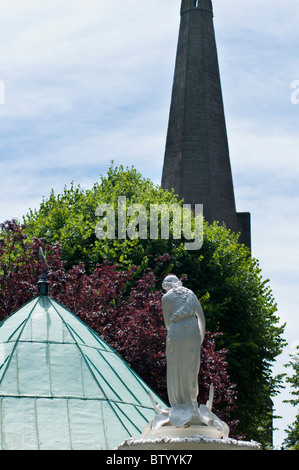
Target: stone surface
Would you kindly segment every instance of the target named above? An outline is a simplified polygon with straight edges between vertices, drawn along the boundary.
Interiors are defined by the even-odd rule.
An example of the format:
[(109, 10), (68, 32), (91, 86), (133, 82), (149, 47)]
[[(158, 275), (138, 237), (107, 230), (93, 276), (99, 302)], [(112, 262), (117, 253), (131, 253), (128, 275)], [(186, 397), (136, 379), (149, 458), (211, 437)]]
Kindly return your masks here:
[[(225, 222), (228, 228), (237, 233), (239, 229), (236, 210), (223, 101), (213, 20), (212, 0), (182, 0), (180, 28), (168, 128), (161, 187), (165, 189), (173, 189), (186, 204), (203, 204), (203, 215), (208, 222), (218, 221)], [(248, 232), (243, 239), (248, 241)]]
[(210, 438), (219, 439), (223, 438), (222, 433), (214, 427), (209, 426), (201, 424), (192, 425), (186, 427), (180, 428), (174, 427), (176, 426), (167, 425), (154, 431), (152, 430), (148, 437), (154, 439), (160, 438), (165, 436), (175, 438), (189, 438), (194, 437), (200, 435), (204, 437)]
[(237, 451), (244, 450), (262, 450), (261, 445), (258, 443), (253, 441), (249, 442), (245, 441), (238, 441), (234, 439), (226, 438), (225, 439), (209, 438), (199, 435), (194, 437), (176, 438), (169, 436), (153, 439), (143, 439), (139, 440), (131, 439), (125, 441), (118, 446), (116, 450), (123, 451), (130, 451), (137, 450), (135, 451), (146, 450), (155, 451), (188, 450), (239, 450)]

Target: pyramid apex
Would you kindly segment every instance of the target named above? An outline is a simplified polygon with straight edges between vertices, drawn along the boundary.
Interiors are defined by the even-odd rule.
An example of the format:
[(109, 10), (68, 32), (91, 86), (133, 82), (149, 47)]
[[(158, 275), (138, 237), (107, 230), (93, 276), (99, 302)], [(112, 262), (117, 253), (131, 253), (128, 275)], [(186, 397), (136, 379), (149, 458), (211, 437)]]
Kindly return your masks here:
[(41, 247), (39, 247), (39, 258), (43, 267), (42, 274), (38, 282), (38, 295), (45, 295), (45, 296), (49, 295), (49, 282), (47, 278), (46, 271), (46, 250), (45, 253)]
[(48, 296), (49, 294), (49, 281), (48, 281), (45, 268), (43, 268), (42, 274), (38, 282), (38, 295), (44, 296)]

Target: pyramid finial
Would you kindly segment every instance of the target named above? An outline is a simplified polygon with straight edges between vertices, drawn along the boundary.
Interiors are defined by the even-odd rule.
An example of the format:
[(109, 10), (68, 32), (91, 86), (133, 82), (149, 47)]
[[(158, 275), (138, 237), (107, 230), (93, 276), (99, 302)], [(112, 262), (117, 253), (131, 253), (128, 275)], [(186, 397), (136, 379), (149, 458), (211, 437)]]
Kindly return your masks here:
[(47, 296), (48, 296), (49, 292), (49, 282), (47, 278), (46, 271), (46, 252), (44, 253), (42, 248), (40, 246), (39, 251), (39, 257), (41, 261), (43, 268), (42, 274), (38, 282), (38, 295)]

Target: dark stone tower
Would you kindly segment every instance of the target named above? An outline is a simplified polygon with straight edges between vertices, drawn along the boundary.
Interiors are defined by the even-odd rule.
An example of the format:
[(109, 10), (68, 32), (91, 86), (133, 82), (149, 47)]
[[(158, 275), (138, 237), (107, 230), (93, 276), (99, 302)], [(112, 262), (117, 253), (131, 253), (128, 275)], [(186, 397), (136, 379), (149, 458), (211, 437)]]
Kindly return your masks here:
[(234, 232), (242, 231), (241, 241), (250, 247), (250, 214), (245, 213), (237, 214), (236, 210), (223, 103), (218, 60), (213, 21), (213, 12), (211, 0), (182, 0), (181, 9), (181, 19), (173, 87), (162, 179), (162, 189), (174, 189), (176, 194), (188, 204), (203, 204), (204, 218), (210, 222), (216, 221), (223, 222)]

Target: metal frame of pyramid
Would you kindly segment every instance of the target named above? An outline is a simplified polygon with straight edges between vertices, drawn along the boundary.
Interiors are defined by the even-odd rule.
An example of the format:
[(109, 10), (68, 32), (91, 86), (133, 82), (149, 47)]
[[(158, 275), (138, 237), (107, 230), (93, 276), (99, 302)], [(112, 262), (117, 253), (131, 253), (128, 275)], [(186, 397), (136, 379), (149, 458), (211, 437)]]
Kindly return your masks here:
[(0, 343), (2, 351), (2, 365), (0, 361), (0, 449), (89, 449), (110, 450), (115, 448), (123, 441), (131, 437), (139, 437), (144, 427), (156, 414), (148, 394), (151, 390), (157, 403), (164, 405), (160, 399), (110, 346), (73, 314), (52, 298), (45, 295), (39, 295), (6, 319), (0, 325)]

